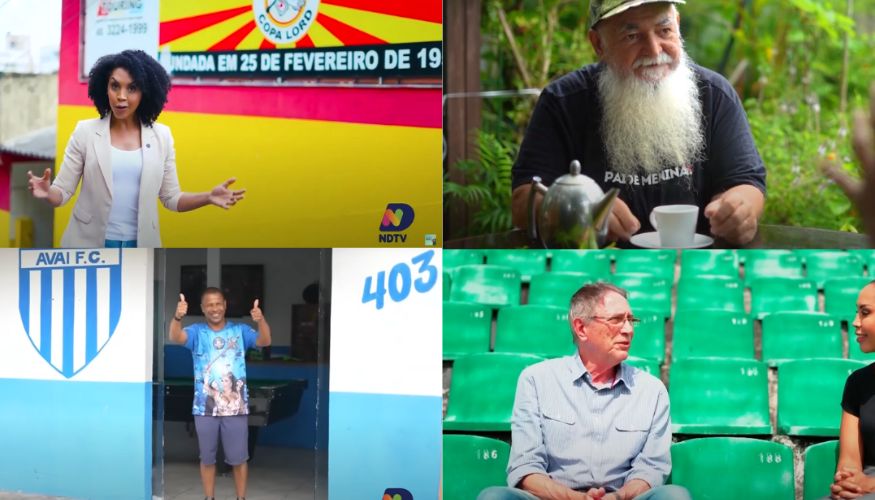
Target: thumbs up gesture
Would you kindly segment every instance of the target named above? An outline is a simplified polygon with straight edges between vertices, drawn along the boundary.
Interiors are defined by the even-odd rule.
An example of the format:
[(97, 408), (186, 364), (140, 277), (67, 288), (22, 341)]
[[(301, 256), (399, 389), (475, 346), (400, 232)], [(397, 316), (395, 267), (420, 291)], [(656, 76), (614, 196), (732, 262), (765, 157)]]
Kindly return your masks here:
[(175, 320), (180, 321), (187, 313), (188, 305), (183, 294), (180, 294), (179, 297), (180, 299), (178, 303), (175, 315)]
[(254, 301), (253, 307), (251, 311), (251, 316), (253, 321), (257, 323), (263, 320), (263, 315), (262, 311), (259, 307), (259, 298)]

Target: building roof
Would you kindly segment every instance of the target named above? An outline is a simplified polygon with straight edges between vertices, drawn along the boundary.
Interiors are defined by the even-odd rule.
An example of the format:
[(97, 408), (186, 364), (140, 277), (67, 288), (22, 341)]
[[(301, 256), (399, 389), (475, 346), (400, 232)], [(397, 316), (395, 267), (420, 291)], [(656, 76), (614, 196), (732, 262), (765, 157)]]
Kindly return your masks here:
[(0, 145), (0, 153), (11, 153), (36, 159), (53, 160), (56, 154), (56, 126), (51, 126), (45, 128), (30, 132), (24, 135), (8, 140)]

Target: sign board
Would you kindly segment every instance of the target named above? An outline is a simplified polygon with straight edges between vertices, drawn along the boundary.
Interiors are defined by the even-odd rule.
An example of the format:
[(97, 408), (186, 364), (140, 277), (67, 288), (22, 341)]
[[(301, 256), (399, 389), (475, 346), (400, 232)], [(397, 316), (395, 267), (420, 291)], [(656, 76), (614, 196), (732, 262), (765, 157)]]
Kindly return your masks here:
[(219, 2), (193, 2), (189, 0), (85, 0), (85, 55), (80, 73), (83, 78), (99, 56), (129, 48), (141, 49), (157, 58), (173, 77), (192, 79), (307, 79), (338, 78), (342, 79), (425, 78), (439, 81), (442, 74), (442, 4), (440, 0), (421, 0), (414, 2), (389, 2), (373, 0), (234, 0)]

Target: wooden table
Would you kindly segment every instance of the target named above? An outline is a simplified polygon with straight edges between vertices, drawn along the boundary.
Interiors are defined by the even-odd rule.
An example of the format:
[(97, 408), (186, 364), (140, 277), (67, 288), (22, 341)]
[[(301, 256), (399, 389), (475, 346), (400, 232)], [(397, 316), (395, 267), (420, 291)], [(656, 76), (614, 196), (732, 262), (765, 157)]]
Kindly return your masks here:
[[(748, 244), (741, 247), (732, 245), (718, 239), (711, 248), (780, 249), (847, 249), (872, 248), (866, 235), (862, 234), (814, 228), (763, 224), (759, 226), (756, 237)], [(494, 249), (543, 248), (540, 243), (530, 238), (524, 230), (515, 229), (510, 231), (445, 241), (444, 248), (449, 249)], [(626, 241), (617, 246), (623, 248), (637, 248)]]

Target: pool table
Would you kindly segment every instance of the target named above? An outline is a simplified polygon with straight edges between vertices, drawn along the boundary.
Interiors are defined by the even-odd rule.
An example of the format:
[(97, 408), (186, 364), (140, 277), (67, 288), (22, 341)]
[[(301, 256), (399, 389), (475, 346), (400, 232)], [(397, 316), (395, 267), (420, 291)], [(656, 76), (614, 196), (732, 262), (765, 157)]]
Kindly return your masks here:
[[(248, 379), (247, 383), (249, 395), (249, 414), (248, 418), (249, 432), (249, 457), (253, 459), (259, 428), (292, 416), (298, 411), (303, 394), (309, 383), (306, 379), (280, 380), (258, 380)], [(169, 378), (164, 380), (164, 421), (193, 422), (192, 407), (194, 392), (194, 378)], [(157, 403), (153, 408), (160, 408)], [(218, 463), (224, 464), (223, 460)]]

